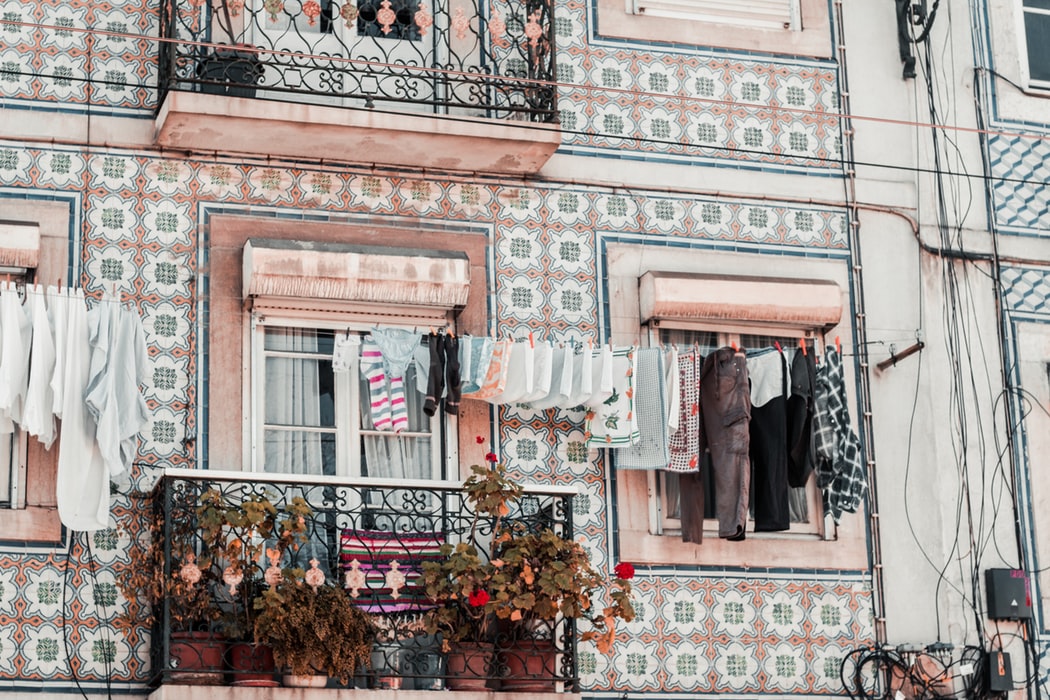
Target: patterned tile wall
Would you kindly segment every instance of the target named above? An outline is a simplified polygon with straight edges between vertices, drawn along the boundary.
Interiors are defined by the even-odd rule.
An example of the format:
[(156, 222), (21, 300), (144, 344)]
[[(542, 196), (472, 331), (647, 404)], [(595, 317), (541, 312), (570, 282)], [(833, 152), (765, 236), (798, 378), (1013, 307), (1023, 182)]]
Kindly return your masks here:
[[(157, 58), (156, 42), (144, 37), (157, 36), (157, 6), (124, 0), (56, 2), (49, 0), (25, 3), (14, 0), (3, 0), (0, 9), (0, 97), (40, 106), (49, 105), (65, 109), (85, 105), (110, 108), (117, 113), (151, 110), (156, 107)], [(79, 30), (87, 28), (102, 30), (93, 36)]]
[[(777, 60), (699, 50), (673, 51), (650, 43), (613, 48), (589, 43), (586, 0), (560, 0), (556, 3), (555, 20), (561, 119), (565, 147), (580, 153), (631, 153), (650, 159), (691, 163), (725, 161), (771, 167), (834, 172), (840, 154), (837, 73), (834, 63)], [(86, 105), (148, 117), (157, 106), (156, 42), (145, 37), (157, 37), (157, 6), (119, 0), (66, 2), (3, 0), (0, 4), (0, 102), (75, 110)], [(90, 28), (111, 32), (92, 38), (76, 29)], [(27, 27), (19, 23), (40, 24), (63, 29)]]
[[(227, 161), (167, 159), (132, 153), (0, 145), (0, 197), (77, 193), (83, 197), (82, 218), (75, 223), (82, 248), (80, 283), (91, 296), (115, 287), (140, 308), (155, 368), (145, 388), (152, 419), (142, 433), (140, 487), (146, 488), (155, 467), (195, 465), (195, 443), (182, 441), (197, 431), (198, 244), (208, 209), (241, 208), (249, 214), (338, 221), (367, 216), (422, 217), (434, 222), (483, 224), (493, 232), (492, 306), (498, 334), (519, 334), (530, 328), (550, 339), (602, 337), (595, 318), (603, 304), (595, 230), (672, 240), (701, 240), (744, 249), (825, 254), (846, 249), (844, 211), (834, 209), (563, 186), (521, 187), (486, 181), (455, 181), (378, 175), (369, 171), (252, 166)], [(585, 681), (594, 690), (692, 692), (728, 687), (743, 693), (834, 693), (831, 670), (842, 651), (870, 639), (871, 594), (856, 581), (720, 575), (641, 570), (638, 581), (641, 616), (626, 629), (613, 656), (604, 658), (585, 646), (580, 659)], [(140, 629), (118, 629), (107, 623), (124, 605), (113, 584), (126, 562), (126, 528), (137, 510), (128, 496), (121, 496), (114, 511), (114, 528), (91, 540), (98, 572), (91, 578), (83, 542), (75, 542), (68, 567), (64, 551), (34, 552), (15, 547), (0, 548), (0, 684), (72, 681), (65, 658), (77, 658), (77, 678), (101, 683), (109, 672), (119, 683), (142, 683), (148, 640)], [(611, 566), (607, 516), (610, 505), (602, 460), (584, 447), (580, 412), (501, 409), (498, 437), (502, 457), (522, 475), (538, 482), (580, 484), (585, 494), (574, 503), (576, 520), (600, 566)]]
[(996, 222), (1001, 232), (1044, 236), (1050, 228), (1050, 189), (1045, 184), (1050, 178), (1050, 141), (1046, 138), (1033, 138), (1034, 134), (1000, 133), (990, 135), (988, 139), (988, 150), (991, 173), (990, 189)]

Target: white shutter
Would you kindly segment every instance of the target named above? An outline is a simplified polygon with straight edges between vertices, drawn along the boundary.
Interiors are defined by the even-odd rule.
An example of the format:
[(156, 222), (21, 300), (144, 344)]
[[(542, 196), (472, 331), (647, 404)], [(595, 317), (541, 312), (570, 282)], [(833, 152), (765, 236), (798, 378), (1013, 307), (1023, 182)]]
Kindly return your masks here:
[(631, 0), (635, 14), (728, 24), (757, 28), (802, 30), (799, 0)]

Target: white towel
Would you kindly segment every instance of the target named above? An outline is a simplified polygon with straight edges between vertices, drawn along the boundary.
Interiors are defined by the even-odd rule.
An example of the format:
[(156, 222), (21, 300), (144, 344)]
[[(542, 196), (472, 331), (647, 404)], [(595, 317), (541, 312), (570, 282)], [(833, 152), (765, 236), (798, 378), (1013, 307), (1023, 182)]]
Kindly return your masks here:
[(601, 404), (588, 412), (586, 432), (589, 444), (610, 447), (634, 444), (638, 441), (639, 435), (634, 410), (634, 390), (633, 385), (635, 349), (631, 346), (609, 350), (611, 372), (613, 385), (609, 397)]

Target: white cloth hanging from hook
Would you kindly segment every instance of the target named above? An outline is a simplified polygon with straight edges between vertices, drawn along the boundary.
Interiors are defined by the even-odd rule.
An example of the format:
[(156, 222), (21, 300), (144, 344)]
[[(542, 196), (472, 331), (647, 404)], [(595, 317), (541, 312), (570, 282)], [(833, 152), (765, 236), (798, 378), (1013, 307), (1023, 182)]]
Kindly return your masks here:
[(55, 422), (53, 412), (53, 391), (50, 384), (55, 367), (55, 351), (53, 333), (42, 288), (34, 286), (27, 289), (27, 303), (29, 307), (32, 326), (31, 363), (29, 370), (28, 387), (20, 427), (29, 434), (37, 437), (47, 450), (55, 440)]
[(12, 433), (15, 425), (21, 422), (24, 398), (27, 392), (29, 355), (32, 341), (32, 324), (28, 313), (23, 306), (17, 290), (14, 284), (7, 282), (0, 293), (0, 327), (2, 331), (0, 362), (0, 433)]
[(128, 472), (137, 453), (139, 432), (148, 420), (148, 408), (138, 387), (149, 379), (149, 359), (140, 317), (137, 312), (126, 309), (116, 299), (105, 299), (88, 313), (91, 358), (88, 383), (83, 399), (97, 424), (96, 438), (110, 476), (116, 477)]
[(96, 425), (83, 399), (88, 380), (90, 366), (88, 313), (82, 289), (65, 291), (65, 330), (55, 336), (64, 338), (62, 356), (65, 360), (62, 366), (56, 365), (55, 376), (59, 384), (59, 393), (62, 397), (60, 432), (60, 446), (56, 484), (58, 512), (63, 525), (72, 530), (91, 531), (109, 528), (109, 475), (96, 441)]

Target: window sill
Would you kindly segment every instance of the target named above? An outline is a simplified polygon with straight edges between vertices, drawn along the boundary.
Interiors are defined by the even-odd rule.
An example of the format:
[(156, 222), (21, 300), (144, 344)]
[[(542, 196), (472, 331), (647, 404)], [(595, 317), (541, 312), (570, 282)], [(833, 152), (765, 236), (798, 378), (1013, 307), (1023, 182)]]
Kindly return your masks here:
[(709, 566), (755, 568), (797, 568), (843, 570), (862, 570), (868, 567), (867, 551), (863, 535), (860, 515), (852, 515), (839, 526), (839, 538), (828, 542), (813, 535), (781, 535), (771, 537), (766, 533), (737, 542), (706, 536), (703, 544), (687, 543), (676, 537), (652, 535), (647, 531), (619, 530), (620, 559), (638, 564), (655, 564), (689, 566)]
[(4, 541), (60, 543), (62, 538), (62, 527), (56, 507), (29, 506), (23, 509), (7, 510), (0, 510), (0, 530)]

